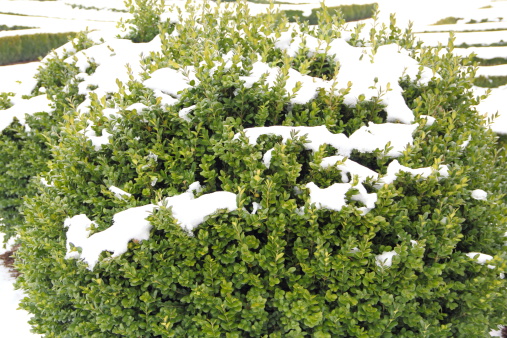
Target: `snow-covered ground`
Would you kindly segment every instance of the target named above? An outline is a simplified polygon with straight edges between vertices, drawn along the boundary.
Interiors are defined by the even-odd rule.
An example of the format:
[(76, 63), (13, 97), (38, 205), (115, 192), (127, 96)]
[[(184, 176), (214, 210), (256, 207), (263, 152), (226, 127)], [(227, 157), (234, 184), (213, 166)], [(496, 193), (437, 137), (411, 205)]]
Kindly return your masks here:
[[(391, 12), (396, 13), (398, 23), (402, 26), (407, 26), (409, 21), (414, 21), (414, 31), (418, 32), (418, 37), (429, 45), (446, 44), (449, 36), (445, 31), (456, 31), (456, 46), (462, 43), (487, 45), (501, 42), (507, 39), (507, 1), (481, 0), (435, 0), (419, 1), (393, 0), (378, 0), (381, 20), (387, 20)], [(17, 25), (37, 27), (31, 30), (0, 32), (0, 37), (10, 35), (38, 32), (69, 32), (87, 29), (112, 30), (120, 18), (128, 17), (122, 0), (60, 0), (54, 1), (0, 0), (0, 13), (13, 13), (21, 15), (0, 14), (0, 25), (12, 26)], [(13, 289), (14, 278), (10, 276), (8, 270), (0, 264), (0, 336), (18, 338), (38, 336), (31, 333), (27, 320), (30, 316), (25, 312), (17, 309), (19, 301), (23, 296), (22, 291)], [(13, 100), (15, 106), (25, 104), (20, 95), (29, 93), (34, 84), (33, 76), (39, 66), (39, 61), (26, 64), (0, 67), (0, 92), (13, 92), (17, 94)], [(490, 127), (497, 132), (507, 134), (507, 85), (492, 90), (491, 96), (478, 106), (479, 113), (492, 115), (499, 111), (500, 118)], [(473, 52), (482, 58), (507, 57), (507, 46), (505, 47), (479, 47), (467, 49), (457, 49), (456, 54), (465, 55)], [(281, 5), (281, 9), (296, 8), (308, 12), (313, 8), (319, 6), (320, 0), (284, 0), (295, 5)], [(507, 75), (507, 65), (480, 67), (478, 75), (490, 76)], [(361, 4), (374, 2), (367, 0), (326, 0), (326, 5), (331, 6), (356, 3)], [(464, 18), (454, 25), (430, 26), (442, 18), (451, 17)], [(267, 5), (252, 4), (252, 12), (263, 10)], [(465, 24), (471, 20), (480, 21), (484, 19), (491, 21), (477, 24)], [(185, 1), (166, 1), (166, 5), (173, 2), (182, 7)], [(476, 94), (481, 96), (486, 90), (477, 87)], [(4, 112), (1, 123), (7, 123), (8, 115)], [(492, 336), (499, 336), (499, 331), (492, 331)], [(12, 109), (11, 113), (15, 114), (16, 109)], [(6, 249), (0, 249), (1, 255)]]
[[(30, 317), (26, 311), (17, 309), (19, 301), (25, 296), (21, 290), (15, 290), (13, 284), (15, 280), (11, 275), (8, 269), (0, 263), (0, 336), (7, 338), (15, 338), (36, 337), (40, 336), (30, 332), (30, 326), (27, 322)], [(9, 241), (7, 248), (3, 248), (0, 245), (0, 255), (5, 253), (9, 249), (10, 249), (14, 241)], [(4, 235), (0, 233), (0, 241), (2, 244)]]

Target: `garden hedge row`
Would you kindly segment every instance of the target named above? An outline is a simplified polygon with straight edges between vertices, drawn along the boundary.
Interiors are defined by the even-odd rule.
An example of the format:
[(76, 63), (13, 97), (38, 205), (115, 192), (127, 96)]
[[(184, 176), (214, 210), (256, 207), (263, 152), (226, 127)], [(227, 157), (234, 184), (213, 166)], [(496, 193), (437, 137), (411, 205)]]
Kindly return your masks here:
[(0, 37), (0, 66), (16, 63), (35, 61), (49, 53), (51, 50), (60, 46), (67, 42), (70, 36), (74, 35), (74, 33), (38, 33), (40, 34), (26, 35), (18, 35), (14, 36)]
[[(359, 5), (355, 4), (349, 5), (343, 5), (331, 7), (326, 7), (325, 11), (331, 16), (337, 15), (339, 12), (343, 19), (347, 22), (355, 21), (372, 18), (377, 8), (376, 2), (371, 4), (367, 4)], [(297, 10), (287, 10), (281, 11), (286, 15), (290, 22), (295, 22), (297, 17), (301, 21), (307, 22), (311, 25), (317, 25), (319, 21), (318, 20), (318, 16), (321, 15), (324, 9), (322, 8), (314, 8), (308, 17), (303, 15), (303, 11)]]

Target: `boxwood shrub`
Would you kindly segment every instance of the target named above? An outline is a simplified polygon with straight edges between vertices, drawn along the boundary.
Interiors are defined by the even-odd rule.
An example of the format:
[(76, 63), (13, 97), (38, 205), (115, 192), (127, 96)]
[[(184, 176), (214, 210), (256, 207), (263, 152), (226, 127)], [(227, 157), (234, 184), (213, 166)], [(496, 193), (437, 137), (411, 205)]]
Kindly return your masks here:
[(5, 65), (24, 62), (36, 61), (45, 56), (53, 49), (61, 46), (69, 40), (69, 36), (74, 36), (76, 33), (70, 32), (68, 33), (41, 33), (26, 35), (20, 35), (1, 37), (0, 40), (0, 66)]
[[(16, 119), (0, 132), (0, 216), (1, 220), (0, 230), (6, 234), (5, 241), (16, 234), (18, 228), (24, 221), (22, 214), (23, 198), (37, 193), (32, 181), (37, 175), (48, 170), (47, 163), (51, 156), (48, 139), (58, 139), (59, 125), (63, 118), (64, 112), (84, 100), (84, 96), (78, 94), (77, 83), (74, 77), (78, 72), (76, 67), (63, 61), (91, 43), (85, 35), (81, 34), (63, 47), (59, 57), (55, 54), (48, 63), (41, 67), (35, 76), (37, 83), (30, 96), (49, 95), (55, 108), (52, 113), (38, 112), (32, 115), (26, 114), (25, 120), (22, 124)], [(5, 110), (13, 106), (11, 98), (15, 93), (0, 93), (0, 115)], [(68, 53), (63, 51), (68, 49)]]
[[(220, 11), (208, 1), (201, 5), (189, 3), (184, 13), (171, 12), (172, 33), (162, 30), (152, 42), (131, 48), (153, 47), (153, 52), (143, 54), (140, 68), (129, 62), (129, 76), (114, 89), (100, 87), (106, 70), (98, 57), (86, 76), (69, 70), (83, 63), (78, 55), (74, 66), (56, 58), (48, 62), (45, 69), (52, 74), (51, 87), (46, 87), (58, 104), (66, 104), (57, 138), (50, 139), (51, 160), (37, 195), (27, 199), (17, 267), (22, 274), (17, 283), (28, 293), (21, 306), (33, 314), (31, 321), (35, 332), (51, 337), (304, 337), (480, 337), (507, 321), (507, 288), (501, 274), (505, 272), (505, 152), (495, 146), (496, 138), (472, 106), (479, 102), (470, 92), (475, 71), (451, 53), (452, 47), (427, 48), (415, 43), (410, 31), (402, 32), (393, 24), (365, 35), (344, 31), (340, 21), (323, 17), (319, 25), (294, 28), (273, 13), (260, 17), (252, 16), (243, 2)], [(365, 75), (362, 69), (347, 69), (347, 63), (312, 45), (311, 41), (346, 43), (368, 62), (387, 48), (404, 49), (409, 56), (435, 73), (428, 81), (421, 81), (424, 72), (403, 76), (389, 87), (398, 88), (417, 123), (405, 122), (413, 131), (413, 141), (393, 155), (394, 143), (375, 144), (372, 151), (354, 151), (327, 168), (322, 163), (339, 152), (340, 143), (315, 145), (314, 138), (323, 135), (325, 130), (344, 139), (365, 128), (389, 122), (399, 127), (403, 122), (392, 118), (387, 110), (389, 88), (378, 88), (378, 95), (359, 95), (353, 103), (347, 100), (354, 89), (354, 81), (333, 89), (319, 89), (306, 101), (297, 95), (306, 89), (302, 83), (287, 87), (295, 73), (311, 74), (316, 84), (354, 70), (358, 83)], [(82, 260), (86, 250), (77, 242), (68, 241), (74, 220), (93, 220), (87, 229), (95, 236), (119, 224), (118, 213), (151, 204), (156, 208), (148, 217), (150, 234), (142, 241), (134, 235), (121, 255), (109, 248), (102, 251), (95, 265)], [(217, 192), (236, 193), (237, 209), (212, 212), (192, 229), (184, 229), (174, 199), (205, 197)], [(310, 193), (314, 186), (333, 189), (348, 184), (347, 194), (331, 196), (330, 203), (343, 199), (342, 207), (329, 207)], [(265, 132), (255, 140), (252, 135), (261, 127), (321, 127), (315, 137), (303, 131), (282, 135)], [(368, 178), (350, 177), (345, 161), (353, 161), (376, 173)], [(264, 76), (251, 80), (259, 61), (280, 70), (274, 77)], [(296, 51), (279, 43), (286, 32), (302, 39)], [(77, 89), (86, 96), (83, 104), (67, 87), (79, 78), (88, 81)], [(124, 231), (146, 223), (123, 219)], [(156, 82), (168, 86), (179, 84), (176, 91), (157, 89)], [(393, 176), (391, 170), (396, 163), (407, 167)], [(373, 206), (365, 197), (377, 196)]]

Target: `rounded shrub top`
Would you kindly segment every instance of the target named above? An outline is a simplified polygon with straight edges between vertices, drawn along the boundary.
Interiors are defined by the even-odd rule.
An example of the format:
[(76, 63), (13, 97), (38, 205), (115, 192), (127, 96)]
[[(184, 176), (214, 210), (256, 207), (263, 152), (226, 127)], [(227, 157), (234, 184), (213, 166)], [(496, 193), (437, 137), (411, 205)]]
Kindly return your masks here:
[(69, 65), (75, 69), (49, 90), (55, 103), (65, 107), (64, 119), (51, 146), (51, 161), (38, 195), (27, 201), (25, 225), (21, 229), (20, 284), (29, 293), (22, 306), (32, 312), (35, 331), (52, 336), (178, 336), (280, 337), (284, 336), (353, 337), (424, 336), (480, 336), (506, 320), (504, 310), (507, 303), (505, 281), (498, 276), (506, 269), (504, 242), (505, 221), (503, 153), (495, 148), (495, 137), (472, 107), (477, 101), (470, 92), (474, 70), (452, 55), (452, 43), (446, 48), (423, 48), (408, 31), (403, 33), (393, 24), (363, 33), (360, 26), (348, 32), (340, 18), (321, 14), (318, 26), (291, 24), (276, 12), (253, 16), (243, 2), (226, 8), (206, 3), (159, 15), (161, 31), (152, 41), (139, 43), (90, 33), (87, 48), (48, 61), (48, 65)]

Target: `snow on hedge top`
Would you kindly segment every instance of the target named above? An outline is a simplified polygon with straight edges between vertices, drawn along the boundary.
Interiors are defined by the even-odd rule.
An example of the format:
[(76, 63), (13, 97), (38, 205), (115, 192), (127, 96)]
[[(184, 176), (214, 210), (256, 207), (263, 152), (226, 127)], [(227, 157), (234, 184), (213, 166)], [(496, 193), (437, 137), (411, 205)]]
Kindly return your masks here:
[(34, 97), (27, 100), (18, 100), (16, 104), (9, 108), (5, 110), (0, 110), (0, 131), (4, 130), (7, 127), (13, 122), (14, 118), (17, 118), (20, 124), (25, 124), (25, 113), (30, 115), (39, 112), (45, 112), (50, 113), (55, 109), (52, 107), (52, 103), (45, 94)]
[[(90, 230), (96, 224), (85, 215), (81, 214), (65, 220), (64, 226), (69, 228), (67, 232), (67, 253), (66, 258), (79, 258), (88, 264), (90, 270), (92, 270), (98, 261), (100, 254), (104, 251), (112, 251), (114, 258), (126, 252), (129, 241), (134, 239), (140, 241), (149, 239), (151, 224), (145, 219), (152, 213), (156, 206), (152, 204), (143, 206), (128, 209), (114, 215), (113, 220), (113, 225), (104, 231), (96, 233), (90, 236)], [(81, 247), (81, 252), (71, 248), (74, 247)]]
[[(91, 228), (97, 225), (85, 215), (81, 214), (65, 220), (64, 226), (68, 228), (66, 245), (67, 249), (66, 258), (74, 258), (83, 260), (88, 266), (91, 271), (97, 263), (100, 255), (104, 251), (113, 252), (112, 257), (116, 257), (126, 252), (130, 240), (142, 241), (149, 239), (152, 224), (146, 218), (161, 206), (151, 204), (130, 208), (115, 214), (113, 218), (113, 225), (106, 230), (90, 235)], [(194, 198), (194, 191), (200, 189), (200, 183), (196, 182), (190, 186), (188, 191), (182, 194), (166, 198), (162, 204), (171, 208), (173, 217), (183, 229), (190, 231), (203, 222), (206, 217), (221, 209), (231, 211), (237, 209), (236, 194), (220, 191)], [(110, 190), (121, 197), (129, 194), (116, 187), (112, 186)], [(81, 248), (80, 252), (72, 247)]]
[(405, 123), (410, 123), (414, 121), (414, 115), (403, 100), (402, 89), (399, 84), (400, 78), (406, 75), (415, 80), (418, 74), (420, 75), (419, 83), (426, 84), (434, 77), (439, 77), (430, 68), (420, 66), (416, 60), (409, 56), (408, 52), (395, 44), (381, 45), (374, 54), (373, 47), (355, 47), (348, 44), (346, 40), (341, 38), (335, 39), (328, 44), (313, 37), (305, 34), (300, 34), (293, 38), (294, 31), (290, 30), (281, 34), (275, 43), (276, 47), (286, 51), (288, 55), (294, 57), (300, 52), (301, 48), (306, 47), (310, 56), (316, 53), (324, 53), (331, 57), (340, 64), (340, 69), (335, 79), (328, 81), (326, 87), (331, 89), (334, 83), (335, 90), (346, 88), (349, 82), (353, 84), (351, 90), (345, 97), (345, 103), (354, 106), (363, 95), (367, 99), (380, 96), (380, 91), (384, 91), (381, 101), (386, 107), (388, 121), (399, 121)]
[(193, 191), (200, 189), (199, 183), (195, 182), (189, 189), (187, 192), (176, 196), (166, 198), (162, 203), (165, 206), (171, 208), (173, 217), (177, 220), (181, 227), (189, 231), (193, 230), (196, 227), (203, 222), (205, 217), (210, 215), (220, 209), (224, 209), (231, 211), (237, 209), (236, 194), (224, 191), (219, 191), (203, 195), (196, 199), (195, 200)]
[[(363, 153), (372, 152), (377, 149), (383, 150), (388, 144), (391, 148), (386, 154), (391, 157), (398, 157), (406, 148), (406, 146), (413, 143), (413, 133), (419, 124), (413, 124), (409, 125), (389, 123), (377, 124), (370, 122), (368, 126), (364, 126), (356, 131), (349, 137), (342, 133), (336, 134), (331, 133), (325, 126), (306, 127), (278, 126), (245, 128), (244, 133), (248, 139), (250, 144), (255, 144), (257, 140), (260, 136), (269, 134), (281, 136), (285, 142), (294, 135), (301, 136), (306, 136), (307, 141), (304, 145), (307, 150), (318, 151), (320, 146), (326, 144), (330, 145), (337, 149), (339, 155), (348, 156), (355, 149)], [(233, 138), (237, 139), (241, 136), (239, 133)]]

